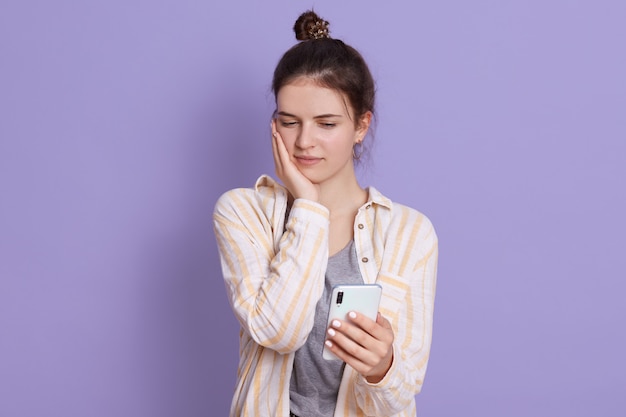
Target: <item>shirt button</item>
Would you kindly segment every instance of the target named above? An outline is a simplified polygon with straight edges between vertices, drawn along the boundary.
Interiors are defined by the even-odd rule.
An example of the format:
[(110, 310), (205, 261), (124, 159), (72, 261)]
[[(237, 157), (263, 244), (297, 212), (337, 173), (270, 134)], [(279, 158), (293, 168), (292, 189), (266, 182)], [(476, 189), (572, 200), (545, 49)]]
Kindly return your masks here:
[(366, 207), (366, 209), (370, 209), (371, 207), (371, 206), (369, 203)]
[(368, 258), (367, 257), (363, 257), (362, 260), (362, 262), (367, 263), (368, 262)]
[(364, 225), (362, 224), (358, 224), (358, 228), (361, 229), (365, 228), (364, 227)]

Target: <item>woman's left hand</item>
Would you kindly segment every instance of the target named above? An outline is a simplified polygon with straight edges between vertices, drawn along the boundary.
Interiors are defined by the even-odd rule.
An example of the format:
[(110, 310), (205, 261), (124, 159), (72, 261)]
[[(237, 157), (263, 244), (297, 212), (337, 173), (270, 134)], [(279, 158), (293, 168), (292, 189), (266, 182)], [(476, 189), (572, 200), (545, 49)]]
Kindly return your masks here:
[(366, 378), (368, 382), (373, 383), (380, 382), (390, 368), (393, 361), (393, 347), (394, 335), (391, 323), (378, 312), (376, 322), (361, 314), (351, 311), (348, 316), (350, 321), (333, 320), (327, 332), (327, 347), (337, 356)]

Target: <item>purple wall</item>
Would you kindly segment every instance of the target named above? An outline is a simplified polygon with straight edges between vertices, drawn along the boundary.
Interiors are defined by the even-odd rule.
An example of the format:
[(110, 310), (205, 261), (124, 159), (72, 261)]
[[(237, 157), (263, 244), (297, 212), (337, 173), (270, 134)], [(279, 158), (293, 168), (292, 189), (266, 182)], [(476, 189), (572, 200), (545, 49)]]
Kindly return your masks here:
[(268, 89), (273, 68), (283, 51), (294, 43), (290, 30), (296, 15), (310, 5), (331, 22), (332, 34), (359, 48), (370, 62), (380, 90), (374, 164), (361, 177), (393, 198), (426, 212), (438, 229), (441, 248), (434, 341), (428, 377), (418, 401), (419, 416), (626, 416), (626, 302), (625, 214), (626, 198), (626, 3), (620, 0), (479, 1), (399, 2), (325, 1), (218, 2), (117, 0), (93, 2), (2, 0), (0, 12), (0, 416), (60, 416), (227, 416), (236, 368), (238, 328), (226, 300), (212, 231), (211, 212), (216, 198), (228, 188), (251, 185), (258, 174), (273, 171), (267, 131), (273, 101)]

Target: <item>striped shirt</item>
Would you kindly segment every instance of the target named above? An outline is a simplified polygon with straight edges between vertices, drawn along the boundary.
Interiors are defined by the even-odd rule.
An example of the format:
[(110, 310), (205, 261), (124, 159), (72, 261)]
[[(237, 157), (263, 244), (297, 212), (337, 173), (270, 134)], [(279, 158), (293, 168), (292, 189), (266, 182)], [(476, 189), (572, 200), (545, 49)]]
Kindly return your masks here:
[[(288, 194), (286, 189), (267, 176), (261, 176), (253, 189), (237, 189), (226, 192), (217, 201), (214, 212), (214, 226), (228, 298), (240, 326), (240, 355), (235, 392), (230, 411), (230, 416), (289, 417), (289, 385), (295, 353), (305, 342), (313, 326), (316, 303), (322, 295), (328, 257), (329, 211), (320, 204), (302, 199), (295, 199), (286, 220)], [(437, 262), (437, 237), (430, 221), (418, 211), (390, 201), (371, 186), (368, 201), (358, 210), (354, 225), (354, 239), (364, 283), (379, 283), (384, 288), (379, 311), (391, 322), (394, 332), (394, 360), (386, 376), (379, 383), (371, 384), (349, 366), (345, 367), (338, 395), (334, 417), (374, 416), (401, 417), (416, 416), (415, 396), (421, 389), (427, 365), (431, 341)]]

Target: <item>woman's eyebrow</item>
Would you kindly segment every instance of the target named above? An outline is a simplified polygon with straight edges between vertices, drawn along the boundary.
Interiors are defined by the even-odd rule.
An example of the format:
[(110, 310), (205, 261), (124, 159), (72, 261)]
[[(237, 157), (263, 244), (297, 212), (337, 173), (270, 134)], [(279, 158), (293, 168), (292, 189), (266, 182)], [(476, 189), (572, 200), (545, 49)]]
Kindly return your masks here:
[[(343, 115), (339, 114), (324, 114), (320, 115), (314, 116), (314, 119), (323, 119), (336, 117), (337, 118), (343, 117)], [(297, 116), (284, 111), (277, 112), (277, 116), (278, 115), (286, 117), (290, 117), (297, 118)]]
[(314, 119), (318, 119), (335, 118), (333, 117), (339, 118), (343, 116), (339, 114), (323, 114), (321, 115), (315, 116)]

